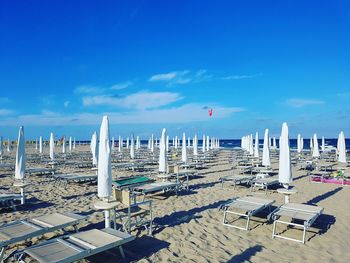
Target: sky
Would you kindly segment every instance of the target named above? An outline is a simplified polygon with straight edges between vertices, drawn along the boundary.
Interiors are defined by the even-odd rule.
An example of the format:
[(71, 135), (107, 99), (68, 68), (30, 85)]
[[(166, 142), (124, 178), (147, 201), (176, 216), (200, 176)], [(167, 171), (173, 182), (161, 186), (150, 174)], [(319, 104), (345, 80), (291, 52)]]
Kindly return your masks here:
[[(0, 7), (0, 135), (5, 138), (16, 139), (19, 126), (24, 125), (26, 138), (48, 137), (51, 130), (56, 137), (73, 136), (79, 139), (89, 139), (94, 130), (99, 130), (103, 114), (109, 117), (111, 134), (117, 136), (138, 135), (145, 139), (152, 133), (160, 134), (163, 127), (167, 128), (169, 136), (175, 136), (185, 132), (191, 135), (203, 133), (221, 138), (237, 138), (258, 131), (261, 139), (265, 128), (269, 129), (271, 135), (279, 136), (283, 121), (288, 123), (291, 137), (296, 137), (299, 132), (307, 139), (314, 133), (334, 139), (342, 129), (348, 138), (350, 133), (350, 1), (332, 0), (327, 1), (317, 0), (254, 1), (246, 0), (201, 1), (197, 0), (175, 1), (38, 1), (3, 0)], [(214, 111), (211, 117), (208, 112), (209, 108)]]

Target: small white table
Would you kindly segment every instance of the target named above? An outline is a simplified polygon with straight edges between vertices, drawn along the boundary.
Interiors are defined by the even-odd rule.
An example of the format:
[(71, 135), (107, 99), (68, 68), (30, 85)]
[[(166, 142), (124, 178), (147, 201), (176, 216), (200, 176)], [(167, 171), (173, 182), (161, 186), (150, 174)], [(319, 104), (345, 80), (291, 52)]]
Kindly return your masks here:
[(284, 194), (285, 198), (285, 203), (289, 203), (289, 199), (290, 195), (292, 195), (298, 192), (296, 189), (292, 188), (288, 189), (284, 188), (281, 188), (277, 189), (278, 194), (279, 193)]
[(19, 187), (21, 190), (21, 204), (23, 205), (25, 202), (25, 187), (29, 186), (30, 184), (30, 183), (23, 181), (15, 181), (13, 185), (15, 187)]
[[(105, 214), (105, 228), (109, 228), (111, 227), (110, 220), (110, 211), (118, 206), (119, 202), (115, 201), (110, 201), (105, 200), (101, 201), (97, 201), (94, 205), (95, 209), (102, 210), (104, 210)], [(114, 211), (113, 216), (114, 228), (116, 228), (116, 216)]]

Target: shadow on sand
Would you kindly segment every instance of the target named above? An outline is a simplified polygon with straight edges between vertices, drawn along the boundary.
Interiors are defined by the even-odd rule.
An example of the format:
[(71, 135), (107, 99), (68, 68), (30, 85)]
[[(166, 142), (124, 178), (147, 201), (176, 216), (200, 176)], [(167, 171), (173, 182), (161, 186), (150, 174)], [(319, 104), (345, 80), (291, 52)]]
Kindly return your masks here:
[(305, 203), (306, 204), (310, 205), (314, 205), (326, 199), (335, 194), (344, 188), (340, 187), (337, 187), (339, 188), (335, 188), (335, 189), (325, 193), (317, 196), (310, 200)]
[(259, 252), (263, 250), (264, 247), (260, 245), (256, 245), (247, 249), (243, 252), (240, 254), (233, 257), (229, 260), (226, 262), (231, 263), (235, 263), (248, 261), (255, 255)]
[(202, 217), (198, 214), (209, 209), (216, 209), (221, 205), (228, 201), (229, 199), (227, 200), (214, 202), (214, 203), (206, 205), (201, 207), (197, 207), (186, 211), (178, 211), (173, 213), (169, 215), (166, 215), (160, 218), (155, 218), (154, 221), (155, 227), (155, 231), (152, 233), (156, 234), (160, 232), (167, 227), (172, 227), (186, 223), (189, 223), (191, 220), (200, 218)]

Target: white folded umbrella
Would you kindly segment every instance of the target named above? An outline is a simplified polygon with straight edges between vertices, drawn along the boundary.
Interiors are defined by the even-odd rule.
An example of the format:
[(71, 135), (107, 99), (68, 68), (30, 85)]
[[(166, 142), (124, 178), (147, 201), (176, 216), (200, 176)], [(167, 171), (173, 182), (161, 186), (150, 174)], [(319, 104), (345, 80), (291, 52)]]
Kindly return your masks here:
[(159, 150), (160, 148), (159, 155), (159, 172), (164, 173), (167, 171), (167, 161), (166, 144), (166, 140), (167, 136), (166, 134), (166, 130), (167, 129), (163, 128), (160, 141), (160, 145)]
[(185, 133), (183, 133), (182, 144), (182, 154), (181, 158), (182, 162), (187, 163), (187, 152), (186, 141), (186, 137)]
[(50, 153), (50, 158), (53, 162), (54, 158), (54, 146), (55, 148), (54, 136), (52, 132), (50, 134), (50, 141), (49, 145), (50, 149), (49, 155)]
[(283, 184), (284, 187), (288, 189), (289, 185), (292, 181), (292, 174), (291, 165), (290, 152), (289, 141), (288, 128), (287, 123), (283, 123), (282, 128), (282, 130), (279, 145), (280, 145), (279, 160), (279, 182)]
[(26, 167), (26, 157), (25, 148), (24, 129), (22, 125), (19, 129), (18, 139), (17, 146), (16, 156), (15, 171), (15, 179), (20, 180), (24, 180), (25, 171)]
[(111, 194), (112, 190), (112, 181), (111, 158), (110, 140), (109, 135), (109, 121), (107, 116), (104, 116), (101, 124), (100, 131), (100, 135), (98, 155), (98, 197), (103, 198), (109, 198)]
[(268, 129), (265, 129), (264, 140), (263, 148), (262, 165), (265, 166), (269, 166), (271, 165), (270, 158), (269, 139), (269, 135), (268, 137), (269, 131)]

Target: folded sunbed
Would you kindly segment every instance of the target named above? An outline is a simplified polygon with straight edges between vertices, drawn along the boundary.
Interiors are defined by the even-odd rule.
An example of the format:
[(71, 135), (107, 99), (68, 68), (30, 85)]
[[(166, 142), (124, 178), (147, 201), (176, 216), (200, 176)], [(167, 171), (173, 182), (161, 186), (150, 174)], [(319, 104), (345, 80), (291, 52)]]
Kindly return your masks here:
[(22, 241), (24, 241), (31, 238), (71, 226), (76, 227), (81, 221), (86, 219), (86, 217), (71, 213), (65, 212), (67, 213), (57, 213), (46, 215), (41, 216), (29, 219), (20, 220), (5, 224), (0, 225), (0, 263), (3, 260), (5, 253), (6, 248), (10, 245)]
[(269, 187), (274, 185), (279, 184), (279, 181), (277, 177), (267, 177), (263, 178), (257, 178), (251, 181), (251, 191), (254, 191), (256, 187), (261, 187), (259, 188), (265, 189), (265, 194), (266, 194)]
[[(223, 225), (243, 230), (249, 230), (249, 224), (252, 216), (263, 210), (268, 208), (270, 209), (272, 204), (276, 201), (272, 200), (254, 197), (250, 197), (246, 196), (248, 197), (243, 197), (235, 198), (226, 203), (222, 206), (220, 208), (224, 210)], [(227, 217), (228, 214), (239, 215), (237, 216), (247, 218), (247, 222), (245, 227), (241, 227), (228, 222)]]
[(255, 180), (255, 176), (247, 175), (239, 175), (237, 176), (227, 176), (219, 178), (219, 179), (221, 182), (222, 188), (224, 188), (224, 182), (228, 182), (233, 184), (233, 189), (235, 189), (236, 185), (243, 184), (249, 184), (254, 178)]
[(42, 263), (52, 263), (57, 262), (64, 263), (73, 262), (108, 250), (115, 247), (119, 247), (122, 257), (125, 258), (122, 246), (123, 245), (135, 239), (135, 237), (127, 233), (109, 228), (106, 228), (101, 230), (95, 229), (90, 230), (66, 236), (62, 238), (58, 238), (30, 247), (26, 249), (18, 255), (19, 260), (22, 260), (28, 257)]
[(154, 193), (162, 191), (164, 192), (174, 190), (177, 196), (178, 186), (179, 188), (180, 184), (179, 182), (175, 182), (167, 181), (165, 182), (157, 182), (146, 184), (139, 186), (136, 187), (132, 190), (136, 193), (145, 195), (147, 194)]
[[(284, 239), (298, 242), (305, 243), (305, 238), (307, 230), (323, 212), (323, 208), (321, 207), (303, 204), (291, 203), (286, 203), (273, 211), (268, 217), (268, 218), (273, 220), (272, 238), (277, 237)], [(276, 234), (277, 223), (285, 224), (289, 226), (293, 226), (298, 227), (303, 229), (302, 239), (297, 239), (280, 235), (282, 234)]]
[(66, 188), (66, 185), (70, 182), (80, 183), (81, 182), (93, 182), (97, 180), (97, 175), (95, 174), (90, 175), (76, 174), (54, 174), (53, 177), (55, 181), (54, 183), (55, 185), (59, 185), (62, 183)]
[(3, 207), (10, 207), (14, 209), (15, 209), (15, 205), (14, 202), (18, 200), (19, 202), (22, 198), (22, 196), (21, 194), (17, 194), (6, 191), (0, 191), (0, 206)]
[(15, 165), (14, 164), (4, 163), (0, 163), (0, 169), (3, 170), (13, 170), (15, 169)]
[(31, 175), (51, 175), (55, 173), (56, 169), (52, 168), (27, 168), (25, 171), (26, 174)]

